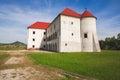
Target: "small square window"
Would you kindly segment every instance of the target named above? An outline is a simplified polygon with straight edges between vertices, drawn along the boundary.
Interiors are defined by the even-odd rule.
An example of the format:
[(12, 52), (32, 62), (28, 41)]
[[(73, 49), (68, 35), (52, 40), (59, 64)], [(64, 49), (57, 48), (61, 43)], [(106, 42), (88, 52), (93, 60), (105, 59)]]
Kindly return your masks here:
[(65, 43), (65, 46), (67, 46), (67, 43)]
[(75, 34), (72, 33), (71, 35), (73, 36)]
[(33, 40), (34, 41), (35, 41), (34, 37)]
[(45, 42), (45, 39), (44, 40)]
[(46, 33), (47, 32), (44, 32), (44, 36)]
[(70, 23), (73, 24), (73, 22)]
[(33, 31), (33, 34), (35, 34), (35, 31)]
[(84, 38), (87, 38), (88, 36), (86, 32), (84, 35)]
[(35, 45), (32, 45), (33, 48), (35, 48)]

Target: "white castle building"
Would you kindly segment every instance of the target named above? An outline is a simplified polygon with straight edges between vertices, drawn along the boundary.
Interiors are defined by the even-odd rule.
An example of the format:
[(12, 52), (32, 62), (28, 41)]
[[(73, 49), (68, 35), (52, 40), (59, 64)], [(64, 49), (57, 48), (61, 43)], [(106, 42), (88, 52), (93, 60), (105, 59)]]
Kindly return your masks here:
[(96, 17), (92, 14), (86, 9), (82, 14), (80, 14), (68, 8), (66, 8), (60, 13), (59, 14), (51, 23), (45, 22), (37, 22), (28, 27), (28, 42), (27, 49), (39, 49), (51, 51), (62, 52), (101, 52), (98, 40), (98, 38), (96, 30)]

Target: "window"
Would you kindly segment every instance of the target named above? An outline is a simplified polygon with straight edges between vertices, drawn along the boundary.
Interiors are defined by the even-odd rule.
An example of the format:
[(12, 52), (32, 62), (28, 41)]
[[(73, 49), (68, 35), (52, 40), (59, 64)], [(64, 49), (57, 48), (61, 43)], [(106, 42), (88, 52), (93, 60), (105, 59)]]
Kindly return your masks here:
[(45, 45), (42, 47), (45, 48)]
[(65, 43), (65, 46), (67, 46), (67, 43)]
[(73, 24), (73, 22), (70, 23)]
[(57, 38), (57, 32), (55, 32), (55, 38)]
[(73, 36), (73, 32), (71, 35)]
[(32, 45), (33, 48), (35, 48), (35, 45)]
[(54, 28), (55, 30), (56, 26), (54, 23)]
[(44, 32), (44, 36), (46, 33), (47, 32)]
[(35, 34), (35, 31), (33, 31), (33, 34)]
[(44, 40), (45, 42), (45, 39)]
[(35, 41), (34, 37), (33, 40), (34, 41)]
[(88, 36), (86, 32), (84, 35), (84, 38), (87, 38)]

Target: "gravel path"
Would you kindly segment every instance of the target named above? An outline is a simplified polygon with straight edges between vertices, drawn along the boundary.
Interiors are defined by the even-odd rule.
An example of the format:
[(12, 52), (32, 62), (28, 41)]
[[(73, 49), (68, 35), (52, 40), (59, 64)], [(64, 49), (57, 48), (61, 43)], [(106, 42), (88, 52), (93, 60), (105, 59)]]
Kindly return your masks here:
[[(9, 51), (8, 53), (12, 56), (3, 64), (1, 65), (10, 66), (9, 68), (7, 69), (8, 68), (1, 70), (0, 71), (0, 80), (54, 80), (64, 78), (66, 77), (61, 74), (57, 72), (52, 71), (48, 71), (42, 68), (38, 69), (40, 70), (34, 68), (34, 67), (29, 65), (16, 68), (12, 68), (17, 65), (19, 65), (28, 64), (25, 62), (27, 62), (25, 58), (25, 54), (21, 52), (16, 51), (18, 52), (12, 51), (14, 52)], [(10, 65), (15, 65), (13, 66)]]

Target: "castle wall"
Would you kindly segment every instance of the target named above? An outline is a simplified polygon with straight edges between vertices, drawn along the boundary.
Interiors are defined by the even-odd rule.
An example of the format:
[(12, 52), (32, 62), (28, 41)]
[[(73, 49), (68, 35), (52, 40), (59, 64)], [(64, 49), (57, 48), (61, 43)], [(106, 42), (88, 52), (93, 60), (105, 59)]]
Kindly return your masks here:
[(60, 16), (56, 17), (56, 19), (51, 23), (49, 27), (48, 26), (46, 33), (47, 31), (47, 45), (46, 43), (47, 47), (47, 50), (54, 51), (55, 51), (59, 52), (60, 48), (59, 42), (60, 38), (60, 17), (58, 17)]
[(60, 52), (80, 52), (81, 50), (81, 41), (80, 26), (80, 19), (75, 17), (65, 16), (66, 15), (61, 15), (61, 29), (60, 44)]

